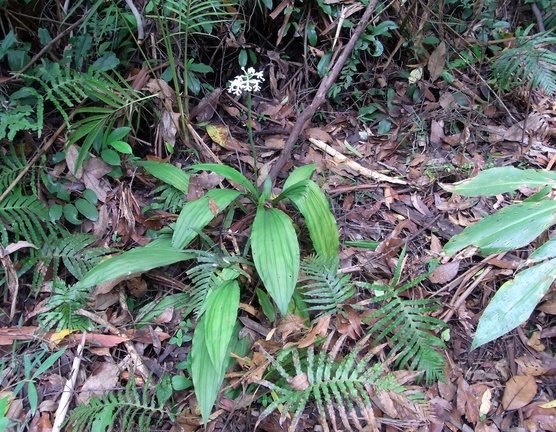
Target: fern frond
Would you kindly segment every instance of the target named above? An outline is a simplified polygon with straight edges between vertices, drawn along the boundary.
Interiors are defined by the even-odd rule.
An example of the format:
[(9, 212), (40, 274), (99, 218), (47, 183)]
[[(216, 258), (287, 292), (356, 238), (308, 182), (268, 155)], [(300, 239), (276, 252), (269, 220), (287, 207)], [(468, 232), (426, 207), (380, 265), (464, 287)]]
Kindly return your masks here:
[(540, 33), (529, 37), (519, 39), (516, 43), (516, 47), (503, 51), (494, 62), (492, 66), (492, 77), (500, 86), (503, 91), (509, 91), (513, 85), (525, 85), (532, 91), (540, 88), (548, 95), (552, 95), (556, 94), (556, 54), (545, 46), (556, 44), (556, 37), (548, 33)]
[(224, 251), (216, 252), (194, 251), (198, 256), (197, 260), (198, 264), (186, 272), (191, 279), (191, 302), (196, 318), (198, 318), (202, 312), (202, 307), (209, 294), (225, 280), (235, 279), (241, 275), (249, 278), (248, 274), (238, 265), (243, 264), (249, 264), (247, 260), (237, 256), (233, 256)]
[[(75, 234), (63, 233), (54, 233), (42, 244), (41, 253), (35, 257), (35, 262), (40, 263), (40, 268), (45, 269), (51, 267), (53, 276), (57, 277), (62, 262), (67, 270), (78, 280), (82, 279), (86, 273), (99, 263), (105, 255), (113, 251), (112, 249), (101, 247), (89, 247), (98, 239), (91, 234), (79, 233)], [(34, 272), (33, 285), (36, 288), (40, 288), (44, 280), (44, 272), (40, 271)]]
[(44, 204), (34, 196), (23, 196), (18, 193), (12, 193), (5, 198), (0, 204), (0, 229), (3, 239), (7, 237), (7, 232), (12, 231), (15, 241), (25, 240), (34, 244), (40, 246), (47, 237), (43, 224), (48, 220), (48, 210)]
[(339, 272), (336, 263), (327, 262), (318, 257), (310, 257), (301, 264), (302, 275), (299, 280), (300, 288), (304, 301), (311, 306), (306, 310), (319, 312), (314, 320), (315, 321), (324, 316), (339, 312), (346, 301), (354, 296), (356, 291), (354, 284), (350, 282), (350, 275)]
[(174, 416), (161, 403), (157, 403), (158, 398), (150, 394), (147, 384), (140, 390), (134, 380), (130, 380), (122, 391), (112, 391), (99, 398), (92, 398), (87, 405), (80, 405), (71, 411), (65, 426), (67, 428), (71, 427), (74, 432), (103, 431), (109, 432), (113, 431), (130, 432), (137, 430), (147, 431), (162, 425), (163, 421)]
[[(282, 420), (289, 413), (293, 413), (290, 431), (294, 431), (308, 402), (314, 400), (317, 406), (323, 427), (328, 431), (328, 422), (332, 423), (336, 431), (336, 412), (338, 412), (345, 430), (354, 430), (354, 425), (358, 425), (359, 421), (356, 416), (350, 415), (359, 409), (368, 424), (374, 424), (371, 395), (385, 391), (392, 391), (404, 396), (407, 390), (396, 381), (393, 374), (386, 372), (384, 365), (380, 363), (372, 364), (373, 354), (369, 353), (359, 359), (362, 346), (357, 346), (342, 361), (338, 361), (323, 350), (315, 355), (313, 346), (305, 349), (305, 355), (301, 357), (301, 351), (296, 348), (284, 350), (275, 359), (263, 349), (261, 349), (272, 365), (272, 369), (284, 378), (275, 383), (263, 380), (258, 383), (268, 388), (276, 395), (273, 402), (260, 414), (257, 425), (274, 410), (281, 406)], [(288, 373), (285, 366), (290, 356), (294, 366), (295, 375)]]
[(429, 315), (441, 307), (434, 299), (409, 299), (403, 296), (403, 293), (426, 278), (430, 272), (423, 275), (398, 288), (394, 287), (399, 279), (402, 264), (405, 254), (405, 248), (400, 257), (395, 273), (394, 281), (391, 286), (372, 285), (368, 288), (385, 293), (374, 298), (373, 303), (381, 303), (379, 309), (369, 316), (366, 321), (374, 321), (368, 334), (377, 334), (374, 338), (376, 345), (389, 336), (389, 343), (392, 350), (389, 356), (396, 356), (395, 364), (399, 367), (408, 367), (412, 370), (423, 371), (426, 382), (428, 383), (442, 378), (445, 359), (436, 349), (445, 347), (444, 341), (434, 334), (448, 327), (445, 322)]
[(52, 283), (52, 291), (45, 306), (45, 311), (40, 314), (38, 319), (40, 324), (40, 329), (59, 331), (63, 329), (90, 330), (91, 324), (89, 319), (74, 312), (85, 307), (90, 297), (90, 293), (88, 289), (81, 288), (67, 285), (63, 280), (55, 279)]

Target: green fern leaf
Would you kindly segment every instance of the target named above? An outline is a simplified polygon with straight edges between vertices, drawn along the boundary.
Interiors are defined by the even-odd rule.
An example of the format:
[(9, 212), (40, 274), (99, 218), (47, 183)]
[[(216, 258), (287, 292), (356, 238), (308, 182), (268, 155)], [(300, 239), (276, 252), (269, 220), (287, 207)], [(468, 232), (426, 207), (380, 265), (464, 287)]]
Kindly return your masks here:
[[(273, 402), (260, 414), (257, 425), (273, 411), (281, 406), (282, 419), (289, 413), (293, 413), (290, 431), (294, 431), (309, 400), (315, 400), (323, 424), (330, 422), (336, 425), (336, 411), (340, 412), (340, 418), (346, 430), (353, 430), (352, 422), (357, 420), (348, 414), (358, 408), (367, 415), (366, 420), (372, 422), (372, 415), (370, 389), (375, 393), (386, 391), (396, 392), (404, 397), (406, 389), (396, 381), (393, 375), (385, 371), (385, 366), (380, 363), (372, 365), (372, 352), (360, 358), (359, 354), (363, 347), (358, 346), (339, 363), (332, 356), (323, 351), (315, 355), (313, 346), (308, 348), (304, 357), (300, 355), (301, 351), (296, 348), (282, 351), (275, 359), (263, 349), (261, 349), (272, 365), (272, 369), (284, 378), (274, 383), (262, 380), (258, 383), (273, 391), (276, 396)], [(295, 369), (295, 376), (288, 373), (286, 369), (290, 355)]]
[(367, 318), (366, 321), (374, 321), (368, 334), (377, 334), (374, 338), (376, 345), (388, 337), (391, 350), (390, 356), (396, 356), (395, 364), (399, 367), (408, 367), (412, 370), (418, 370), (423, 371), (426, 382), (428, 383), (442, 378), (445, 358), (437, 349), (445, 348), (444, 342), (434, 334), (448, 327), (445, 322), (429, 315), (440, 308), (435, 299), (418, 299), (414, 300), (405, 298), (403, 293), (424, 280), (431, 272), (425, 274), (399, 288), (395, 287), (400, 277), (401, 267), (405, 254), (405, 247), (400, 257), (391, 286), (373, 285), (362, 284), (376, 291), (384, 292), (384, 294), (374, 298), (373, 303), (381, 303), (379, 309)]
[(47, 237), (43, 224), (48, 220), (48, 210), (45, 205), (34, 196), (23, 196), (16, 193), (12, 193), (5, 198), (0, 204), (0, 231), (3, 233), (3, 237), (7, 238), (7, 231), (13, 232), (15, 241), (24, 240), (33, 243), (38, 246), (42, 244)]
[(317, 257), (308, 257), (301, 265), (302, 275), (299, 280), (300, 290), (303, 296), (303, 300), (310, 306), (306, 310), (317, 312), (314, 322), (323, 316), (332, 314), (341, 311), (343, 305), (356, 294), (355, 286), (350, 281), (350, 276), (339, 272), (335, 260), (327, 260)]
[(149, 392), (147, 384), (140, 390), (134, 380), (130, 380), (125, 388), (121, 391), (112, 391), (99, 398), (92, 398), (89, 403), (77, 406), (70, 414), (64, 426), (76, 432), (102, 431), (106, 432), (119, 431), (117, 432), (147, 431), (161, 426), (164, 421), (168, 419), (172, 420), (174, 416), (161, 403), (157, 403), (157, 398)]

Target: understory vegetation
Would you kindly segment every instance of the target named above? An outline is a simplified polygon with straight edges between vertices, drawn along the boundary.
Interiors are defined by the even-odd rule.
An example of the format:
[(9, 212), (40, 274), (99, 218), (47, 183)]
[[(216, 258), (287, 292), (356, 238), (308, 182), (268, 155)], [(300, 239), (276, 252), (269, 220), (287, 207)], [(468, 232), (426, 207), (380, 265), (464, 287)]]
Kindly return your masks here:
[(556, 430), (546, 418), (550, 393), (538, 392), (534, 376), (503, 361), (507, 334), (521, 337), (520, 351), (537, 350), (540, 361), (553, 361), (549, 344), (540, 346), (541, 327), (551, 328), (555, 310), (551, 288), (556, 275), (554, 140), (556, 136), (556, 2), (552, 0), (513, 2), (498, 0), (393, 1), (251, 0), (79, 0), (74, 2), (0, 0), (0, 283), (4, 290), (0, 323), (0, 431), (77, 431), (314, 430), (451, 430), (507, 430), (515, 425), (530, 430)]

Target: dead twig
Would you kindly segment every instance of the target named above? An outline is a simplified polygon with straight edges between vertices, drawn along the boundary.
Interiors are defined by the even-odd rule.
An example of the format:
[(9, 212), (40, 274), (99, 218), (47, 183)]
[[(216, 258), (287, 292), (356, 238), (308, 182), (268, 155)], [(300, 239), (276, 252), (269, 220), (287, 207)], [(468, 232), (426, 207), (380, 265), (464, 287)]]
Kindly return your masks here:
[(60, 432), (66, 417), (72, 395), (74, 394), (75, 385), (80, 368), (80, 365), (86, 340), (87, 333), (85, 331), (82, 335), (81, 341), (77, 348), (77, 351), (73, 362), (70, 376), (66, 382), (64, 388), (55, 416), (54, 424), (52, 428), (52, 432)]
[[(151, 375), (148, 369), (145, 365), (140, 355), (133, 344), (129, 339), (123, 342), (135, 366), (136, 371), (141, 375), (141, 377), (147, 381)], [(111, 334), (121, 337), (126, 337), (126, 335), (113, 325), (106, 320), (95, 314), (79, 308), (75, 313), (90, 319), (94, 322), (107, 328)]]
[(315, 97), (309, 106), (305, 110), (300, 113), (286, 142), (281, 155), (276, 161), (269, 174), (272, 181), (274, 184), (278, 175), (282, 170), (286, 162), (290, 160), (293, 147), (297, 141), (306, 124), (312, 117), (320, 106), (324, 103), (327, 93), (335, 82), (349, 57), (359, 38), (365, 30), (370, 21), (378, 0), (371, 0), (350, 39), (327, 76), (322, 80)]

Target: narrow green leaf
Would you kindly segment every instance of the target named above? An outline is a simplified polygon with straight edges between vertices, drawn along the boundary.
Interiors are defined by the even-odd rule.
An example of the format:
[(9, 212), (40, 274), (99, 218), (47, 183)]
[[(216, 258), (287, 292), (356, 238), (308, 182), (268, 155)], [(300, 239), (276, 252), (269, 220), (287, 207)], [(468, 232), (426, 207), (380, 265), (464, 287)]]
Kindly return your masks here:
[(556, 237), (554, 237), (541, 246), (532, 253), (528, 258), (527, 263), (533, 263), (540, 262), (547, 259), (556, 257)]
[(183, 192), (187, 195), (189, 187), (190, 175), (179, 168), (168, 163), (153, 161), (141, 161), (137, 163), (144, 168), (155, 177)]
[(208, 192), (204, 197), (188, 203), (183, 207), (175, 226), (175, 230), (172, 239), (172, 246), (177, 249), (181, 249), (187, 246), (210, 221), (240, 195), (238, 191), (223, 189), (216, 189)]
[(79, 288), (84, 288), (96, 285), (138, 272), (142, 273), (157, 267), (160, 267), (195, 258), (195, 254), (168, 247), (163, 247), (153, 248), (143, 247), (128, 251), (102, 262), (86, 274), (84, 278), (75, 285)]
[(257, 288), (256, 292), (258, 300), (264, 314), (269, 320), (270, 322), (274, 322), (276, 318), (275, 310), (273, 305), (268, 295), (263, 289)]
[(235, 169), (231, 167), (225, 165), (217, 164), (196, 164), (188, 168), (194, 171), (199, 171), (204, 170), (211, 171), (233, 182), (238, 184), (248, 190), (254, 197), (258, 197), (258, 191), (254, 186), (245, 176)]
[(258, 273), (261, 278), (266, 289), (275, 302), (282, 315), (287, 316), (288, 306), (296, 285), (300, 266), (300, 252), (296, 233), (290, 218), (278, 209), (259, 207), (252, 226), (251, 244), (254, 263)]
[(503, 193), (511, 192), (516, 190), (523, 186), (533, 188), (556, 183), (556, 173), (542, 170), (523, 170), (510, 166), (489, 169), (481, 172), (475, 177), (452, 184), (441, 184), (442, 188), (450, 192), (465, 196), (475, 197), (482, 196), (492, 196)]
[(52, 367), (57, 360), (63, 355), (66, 349), (64, 348), (55, 353), (54, 353), (41, 363), (41, 364), (33, 374), (32, 377), (34, 379), (44, 374), (48, 369)]
[(479, 322), (476, 333), (471, 346), (472, 350), (499, 337), (512, 330), (527, 320), (537, 305), (546, 293), (556, 277), (556, 258), (525, 270), (516, 275), (514, 280), (507, 282), (500, 287), (485, 310)]
[(451, 255), (468, 246), (473, 245), (479, 247), (484, 254), (488, 254), (517, 249), (528, 244), (556, 221), (556, 201), (546, 201), (536, 202), (525, 202), (508, 206), (468, 227), (461, 233), (451, 238), (444, 247), (444, 251), (447, 255)]
[(35, 414), (38, 404), (38, 394), (37, 389), (34, 382), (29, 382), (27, 388), (27, 399), (29, 403), (30, 409), (30, 414), (33, 415)]
[(206, 311), (202, 319), (206, 322), (205, 327), (208, 331), (205, 335), (205, 342), (211, 361), (218, 371), (228, 359), (229, 352), (227, 350), (233, 331), (238, 312), (240, 292), (239, 283), (235, 280), (229, 280), (224, 282), (215, 290), (209, 294), (205, 304)]

